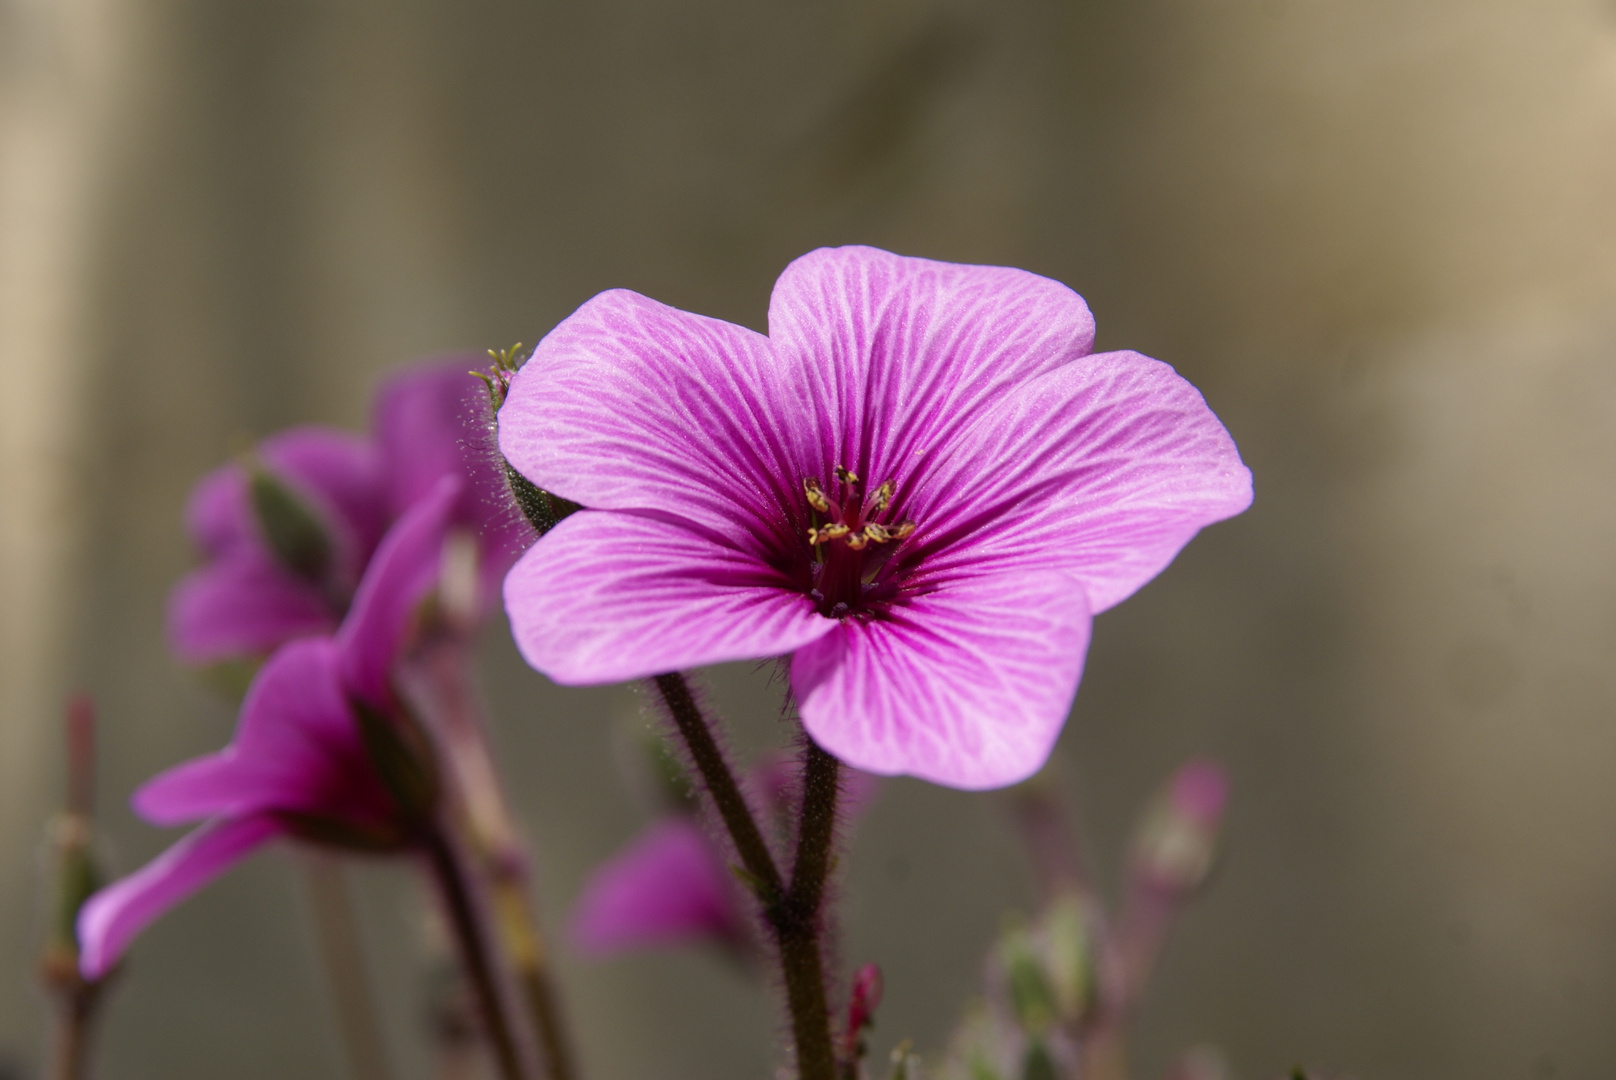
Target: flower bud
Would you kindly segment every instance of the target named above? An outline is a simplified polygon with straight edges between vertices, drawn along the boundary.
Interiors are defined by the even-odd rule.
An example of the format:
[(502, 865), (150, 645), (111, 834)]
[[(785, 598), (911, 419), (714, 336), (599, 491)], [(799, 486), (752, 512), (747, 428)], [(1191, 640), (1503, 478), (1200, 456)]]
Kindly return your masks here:
[(1002, 969), (1006, 994), (1011, 1013), (1023, 1031), (1036, 1035), (1045, 1031), (1058, 1020), (1059, 1010), (1055, 992), (1037, 953), (1033, 936), (1025, 926), (1016, 926), (1005, 934), (999, 945), (999, 962)]
[(361, 739), (372, 767), (398, 806), (402, 820), (406, 825), (414, 826), (427, 822), (436, 810), (441, 787), (437, 766), (431, 745), (425, 733), (408, 713), (399, 709), (396, 715), (387, 715), (355, 698), (350, 700), (350, 705), (358, 719)]
[(1219, 826), (1227, 803), (1228, 783), (1225, 771), (1217, 763), (1198, 759), (1181, 767), (1147, 810), (1133, 844), (1132, 872), (1139, 885), (1181, 894), (1193, 893), (1207, 878), (1216, 854)]
[(331, 536), (318, 514), (303, 497), (261, 464), (248, 465), (248, 497), (260, 534), (273, 555), (284, 567), (305, 580), (324, 584), (332, 566), (334, 546)]
[(867, 1049), (862, 1034), (874, 1025), (874, 1014), (880, 1003), (883, 991), (883, 982), (880, 968), (874, 964), (867, 964), (860, 968), (854, 975), (845, 1030), (842, 1056), (845, 1065), (850, 1066), (864, 1058)]

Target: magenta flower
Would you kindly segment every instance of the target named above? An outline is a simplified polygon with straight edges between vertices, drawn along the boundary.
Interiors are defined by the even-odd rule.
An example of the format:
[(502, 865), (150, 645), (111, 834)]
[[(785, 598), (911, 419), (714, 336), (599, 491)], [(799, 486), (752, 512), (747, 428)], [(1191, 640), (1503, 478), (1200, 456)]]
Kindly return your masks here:
[[(583, 952), (599, 957), (634, 949), (705, 941), (741, 951), (753, 944), (745, 901), (722, 849), (688, 812), (659, 817), (622, 850), (593, 870), (575, 906), (571, 929), (572, 939)], [(752, 786), (768, 818), (788, 825), (796, 773), (783, 760), (771, 759), (751, 769)], [(851, 769), (843, 771), (841, 810), (844, 821), (851, 824), (871, 805), (877, 792), (876, 778)]]
[(380, 773), (374, 761), (374, 728), (368, 742), (363, 729), (367, 716), (384, 724), (398, 715), (390, 685), (390, 670), (408, 641), (416, 611), (438, 578), (445, 535), (463, 491), (460, 480), (448, 476), (422, 497), (385, 535), (358, 587), (351, 610), (334, 637), (313, 637), (286, 644), (258, 671), (245, 698), (235, 739), (222, 751), (182, 764), (150, 780), (134, 796), (135, 811), (154, 824), (205, 823), (146, 867), (98, 892), (82, 909), (79, 922), (82, 970), (89, 979), (104, 975), (142, 928), (265, 842), (284, 834), (368, 850), (401, 850), (414, 842), (421, 808), (404, 805), (397, 778)]
[(774, 286), (767, 335), (674, 309), (624, 290), (600, 294), (558, 325), (516, 376), (499, 419), (500, 450), (534, 484), (590, 508), (563, 521), (515, 565), (504, 591), (518, 646), (531, 664), (562, 684), (602, 683), (725, 661), (791, 654), (791, 680), (805, 728), (830, 753), (872, 773), (906, 773), (960, 788), (997, 787), (1029, 776), (1044, 762), (1074, 697), (1093, 615), (1125, 599), (1162, 569), (1200, 528), (1247, 508), (1252, 484), (1230, 437), (1195, 390), (1166, 365), (1131, 352), (1092, 354), (1093, 323), (1083, 299), (1059, 283), (1020, 270), (943, 264), (860, 247), (818, 250), (792, 263)]
[(740, 947), (748, 942), (747, 925), (737, 888), (719, 850), (696, 821), (688, 817), (670, 817), (656, 821), (622, 851), (593, 871), (579, 899), (572, 925), (572, 939), (585, 952), (599, 957), (625, 950), (705, 939)]
[(467, 372), (476, 359), (461, 357), (422, 366), (389, 379), (376, 396), (371, 439), (320, 427), (294, 428), (263, 441), (249, 462), (224, 465), (198, 484), (187, 510), (188, 528), (206, 562), (177, 586), (170, 601), (169, 635), (177, 655), (192, 665), (265, 657), (283, 643), (311, 633), (331, 633), (341, 621), (366, 566), (387, 527), (447, 475), (465, 479), (453, 522), (478, 539), (481, 605), (486, 609), (529, 532), (509, 505), (504, 478), (488, 440), (488, 401), (481, 384)]

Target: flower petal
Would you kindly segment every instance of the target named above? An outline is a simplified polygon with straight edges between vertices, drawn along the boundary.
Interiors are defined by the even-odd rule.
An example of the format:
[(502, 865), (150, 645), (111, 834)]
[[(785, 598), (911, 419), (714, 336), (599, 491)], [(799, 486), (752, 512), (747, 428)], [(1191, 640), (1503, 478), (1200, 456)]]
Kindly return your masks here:
[(1061, 573), (1012, 571), (959, 577), (894, 606), (882, 619), (843, 621), (835, 632), (797, 651), (791, 679), (805, 728), (819, 744), (845, 762), (876, 774), (907, 774), (959, 789), (991, 789), (1025, 779), (1044, 764), (1071, 706), (1088, 642), (1090, 621), (1082, 589), (1075, 579)]
[(734, 941), (744, 933), (744, 924), (736, 902), (735, 887), (715, 846), (693, 821), (677, 817), (655, 823), (625, 849), (592, 872), (574, 911), (571, 937), (583, 951), (600, 956), (629, 949), (706, 938)]
[(1026, 384), (956, 439), (909, 507), (920, 528), (903, 558), (942, 575), (982, 562), (1065, 569), (1082, 579), (1092, 612), (1106, 611), (1159, 573), (1200, 528), (1244, 511), (1252, 501), (1251, 477), (1229, 435), (1197, 390), (1167, 365), (1130, 351), (1089, 356)]
[(391, 667), (403, 646), (418, 606), (436, 582), (441, 571), (444, 534), (464, 483), (456, 477), (445, 477), (390, 528), (361, 580), (355, 600), (337, 636), (343, 682), (348, 691), (379, 707), (387, 700)]
[(782, 510), (802, 502), (803, 463), (815, 457), (819, 436), (792, 398), (802, 392), (791, 384), (767, 338), (745, 328), (671, 308), (623, 289), (597, 295), (550, 332), (516, 376), (499, 418), (499, 447), (511, 464), (539, 486), (592, 508), (655, 511), (693, 521), (726, 536), (740, 531), (783, 542), (796, 540), (795, 527)]
[(261, 815), (238, 819), (224, 819), (201, 826), (137, 872), (97, 892), (82, 906), (76, 927), (81, 951), (80, 968), (86, 979), (100, 979), (116, 964), (133, 938), (160, 915), (190, 896), (259, 846), (281, 832), (275, 820)]
[(830, 631), (835, 624), (817, 613), (805, 594), (789, 590), (783, 578), (756, 557), (721, 544), (680, 525), (624, 513), (583, 511), (566, 519), (524, 554), (505, 581), (506, 606), (518, 647), (529, 663), (558, 683), (574, 685), (619, 681), (721, 662), (783, 655)]
[(866, 246), (819, 249), (794, 261), (776, 282), (769, 309), (770, 340), (804, 373), (807, 400), (778, 403), (779, 408), (810, 409), (824, 456), (809, 471), (827, 482), (834, 466), (848, 466), (872, 483), (893, 479), (902, 499), (906, 479), (975, 414), (1024, 381), (1090, 353), (1095, 325), (1083, 298), (1059, 282), (1017, 269), (954, 264), (904, 257)]
[(260, 551), (244, 548), (187, 575), (171, 593), (168, 610), (168, 634), (172, 649), (186, 664), (201, 665), (232, 659), (267, 655), (284, 643), (297, 637), (334, 630), (336, 623), (328, 601), (318, 588), (285, 570)]
[(287, 810), (366, 819), (385, 814), (389, 805), (370, 767), (339, 677), (337, 648), (328, 638), (292, 642), (274, 655), (256, 676), (243, 703), (237, 734), (229, 747), (170, 769), (148, 781), (134, 794), (133, 805), (142, 818), (157, 824), (177, 824), (220, 815), (236, 816)]
[(415, 367), (389, 379), (377, 393), (372, 424), (384, 463), (392, 512), (399, 515), (430, 494), (437, 482), (448, 475), (466, 480), (454, 515), (455, 522), (469, 527), (478, 535), (483, 579), (490, 597), (512, 563), (531, 538), (531, 530), (513, 505), (495, 444), (487, 389), (470, 371), (480, 364), (476, 356), (460, 356)]

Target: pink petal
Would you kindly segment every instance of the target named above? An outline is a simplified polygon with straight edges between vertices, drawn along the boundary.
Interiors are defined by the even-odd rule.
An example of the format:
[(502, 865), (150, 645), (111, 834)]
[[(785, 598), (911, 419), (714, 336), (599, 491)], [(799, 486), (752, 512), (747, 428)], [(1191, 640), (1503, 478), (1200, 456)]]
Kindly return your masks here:
[(339, 677), (337, 648), (328, 638), (295, 642), (278, 651), (257, 674), (243, 703), (238, 733), (228, 748), (167, 770), (142, 786), (133, 799), (136, 811), (155, 824), (177, 824), (220, 815), (235, 816), (286, 810), (365, 818), (386, 814), (389, 804), (372, 773)]
[(226, 819), (204, 825), (174, 845), (144, 868), (95, 893), (80, 910), (77, 931), (81, 952), (80, 969), (87, 979), (100, 979), (116, 964), (133, 938), (158, 917), (194, 893), (259, 846), (281, 832), (274, 820), (260, 815), (236, 820)]
[(999, 787), (1025, 779), (1043, 765), (1071, 707), (1088, 641), (1090, 620), (1082, 588), (1074, 579), (1060, 573), (1011, 571), (956, 578), (893, 607), (883, 619), (845, 619), (834, 632), (796, 652), (791, 676), (805, 729), (824, 748), (851, 765), (878, 774), (906, 774), (964, 790)]
[(1059, 282), (1017, 269), (953, 264), (903, 257), (866, 246), (816, 250), (794, 261), (776, 282), (769, 309), (770, 340), (804, 375), (807, 400), (775, 400), (775, 408), (810, 411), (823, 457), (807, 472), (827, 482), (835, 465), (850, 467), (873, 485), (890, 478), (898, 482), (900, 506), (907, 478), (980, 411), (1023, 382), (1091, 352), (1095, 325), (1083, 298)]
[(1065, 569), (1082, 579), (1093, 612), (1106, 611), (1160, 572), (1200, 528), (1244, 511), (1252, 501), (1251, 477), (1229, 435), (1196, 390), (1166, 365), (1130, 351), (1089, 356), (1022, 386), (951, 444), (906, 511), (920, 526), (903, 558), (926, 565), (926, 572), (946, 574), (984, 562)]
[(445, 529), (464, 483), (456, 477), (444, 477), (388, 531), (365, 574), (348, 615), (338, 634), (343, 682), (348, 691), (377, 706), (387, 701), (391, 668), (404, 645), (419, 604), (435, 584), (440, 573)]
[(539, 486), (592, 508), (655, 511), (701, 524), (723, 536), (751, 535), (764, 547), (797, 542), (796, 526), (781, 510), (801, 503), (806, 464), (818, 456), (819, 435), (800, 406), (800, 374), (782, 367), (768, 339), (742, 327), (673, 309), (623, 289), (597, 295), (549, 333), (517, 375), (499, 417), (499, 446), (509, 462)]
[(486, 386), (470, 373), (488, 362), (470, 354), (425, 364), (391, 377), (377, 393), (372, 424), (383, 457), (393, 512), (400, 515), (422, 498), (445, 476), (458, 476), (466, 481), (453, 518), (477, 533), (483, 555), (484, 578), (495, 588), (532, 534), (512, 502), (494, 438), (493, 420)]
[(171, 593), (168, 611), (168, 634), (171, 646), (184, 663), (202, 665), (228, 659), (268, 655), (288, 640), (334, 629), (336, 624), (329, 602), (319, 589), (275, 564), (267, 554), (253, 549), (243, 549), (188, 574)]
[(505, 601), (517, 645), (529, 663), (558, 683), (574, 685), (612, 682), (720, 662), (783, 655), (830, 631), (836, 624), (818, 614), (805, 594), (789, 590), (780, 575), (751, 554), (724, 545), (680, 525), (631, 514), (584, 511), (567, 518), (524, 555), (506, 579)]
[(627, 848), (592, 872), (572, 918), (572, 938), (582, 950), (599, 956), (628, 949), (705, 938), (733, 940), (744, 932), (731, 879), (715, 847), (694, 822), (680, 818), (656, 822)]

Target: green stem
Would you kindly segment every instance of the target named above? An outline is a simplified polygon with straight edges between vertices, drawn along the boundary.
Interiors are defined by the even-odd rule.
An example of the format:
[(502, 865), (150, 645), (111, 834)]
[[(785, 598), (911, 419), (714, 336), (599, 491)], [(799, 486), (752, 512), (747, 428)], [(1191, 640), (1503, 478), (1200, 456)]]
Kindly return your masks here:
[(682, 673), (669, 673), (654, 680), (763, 905), (763, 915), (776, 941), (792, 1024), (800, 1080), (837, 1080), (819, 937), (819, 911), (829, 870), (837, 793), (838, 761), (810, 741), (805, 754), (803, 802), (796, 859), (789, 890), (785, 885), (764, 837)]
[(507, 1080), (525, 1080), (516, 1044), (506, 1017), (504, 1002), (492, 962), (488, 936), (479, 918), (461, 865), (449, 842), (440, 832), (433, 829), (426, 838), (426, 851), (432, 870), (441, 890), (446, 911), (465, 971), (475, 991), (502, 1076)]
[(835, 1077), (836, 1067), (819, 936), (821, 909), (830, 866), (838, 792), (839, 761), (807, 738), (803, 766), (803, 791), (798, 843), (790, 887), (780, 910), (770, 921), (780, 948), (783, 973), (791, 1009), (800, 1076), (805, 1080)]

